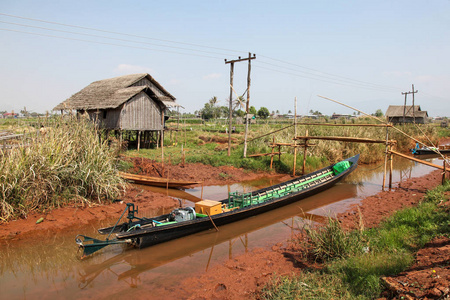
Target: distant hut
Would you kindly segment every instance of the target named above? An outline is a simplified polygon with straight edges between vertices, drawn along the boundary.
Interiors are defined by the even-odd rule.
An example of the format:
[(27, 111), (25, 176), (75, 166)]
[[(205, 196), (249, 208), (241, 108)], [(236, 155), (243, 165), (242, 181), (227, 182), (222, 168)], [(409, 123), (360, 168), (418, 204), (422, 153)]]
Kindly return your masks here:
[(427, 111), (422, 111), (419, 105), (412, 106), (394, 105), (390, 105), (387, 110), (385, 115), (388, 121), (394, 124), (413, 123), (424, 124), (428, 122), (428, 116)]
[(143, 142), (147, 143), (151, 140), (157, 142), (159, 133), (163, 136), (164, 125), (165, 121), (165, 110), (171, 107), (177, 107), (176, 98), (161, 86), (153, 77), (146, 73), (134, 74), (96, 81), (92, 83), (83, 89), (55, 107), (53, 110), (76, 110), (78, 114), (87, 113), (91, 119), (104, 129), (122, 133), (122, 131), (128, 131), (136, 132), (139, 142), (142, 133), (144, 137)]

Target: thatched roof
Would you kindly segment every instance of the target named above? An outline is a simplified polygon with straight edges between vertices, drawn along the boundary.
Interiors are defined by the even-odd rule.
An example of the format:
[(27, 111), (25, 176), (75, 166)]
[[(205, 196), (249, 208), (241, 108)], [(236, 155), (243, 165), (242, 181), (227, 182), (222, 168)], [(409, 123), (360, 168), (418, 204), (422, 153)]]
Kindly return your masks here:
[[(117, 77), (93, 82), (83, 89), (55, 107), (54, 110), (69, 109), (85, 110), (94, 109), (107, 109), (116, 108), (138, 94), (143, 91), (147, 93), (152, 99), (159, 101), (165, 106), (178, 106), (175, 102), (175, 97), (168, 92), (152, 77), (146, 73), (139, 74), (134, 74)], [(158, 89), (165, 95), (162, 96), (150, 86), (131, 86), (144, 78), (146, 78)]]
[(405, 113), (405, 117), (413, 117), (413, 111), (415, 116), (416, 117), (426, 117), (428, 116), (427, 111), (421, 111), (421, 109), (419, 105), (414, 105), (414, 110), (412, 105), (407, 106), (399, 105), (390, 105), (387, 110), (385, 115), (390, 118), (395, 117), (403, 117), (404, 111)]

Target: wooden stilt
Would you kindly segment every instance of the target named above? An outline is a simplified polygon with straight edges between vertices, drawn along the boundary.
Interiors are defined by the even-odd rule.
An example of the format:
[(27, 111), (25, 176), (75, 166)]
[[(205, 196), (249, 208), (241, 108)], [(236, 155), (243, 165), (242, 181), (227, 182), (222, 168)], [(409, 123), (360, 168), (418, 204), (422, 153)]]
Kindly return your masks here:
[(137, 149), (138, 153), (140, 149), (141, 135), (141, 131), (137, 131)]

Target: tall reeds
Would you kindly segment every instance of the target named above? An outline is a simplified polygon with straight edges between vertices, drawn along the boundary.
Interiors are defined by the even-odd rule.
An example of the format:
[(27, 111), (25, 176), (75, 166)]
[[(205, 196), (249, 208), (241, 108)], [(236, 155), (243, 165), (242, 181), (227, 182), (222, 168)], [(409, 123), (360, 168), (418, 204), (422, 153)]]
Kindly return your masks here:
[(78, 120), (52, 119), (51, 126), (32, 135), (22, 141), (22, 145), (7, 152), (0, 152), (0, 220), (5, 221), (15, 217), (25, 216), (32, 210), (59, 206), (72, 201), (84, 202), (89, 203), (93, 201), (101, 202), (116, 198), (125, 187), (125, 183), (117, 174), (115, 149), (108, 146), (107, 141), (101, 141), (95, 127), (89, 120), (83, 119)]

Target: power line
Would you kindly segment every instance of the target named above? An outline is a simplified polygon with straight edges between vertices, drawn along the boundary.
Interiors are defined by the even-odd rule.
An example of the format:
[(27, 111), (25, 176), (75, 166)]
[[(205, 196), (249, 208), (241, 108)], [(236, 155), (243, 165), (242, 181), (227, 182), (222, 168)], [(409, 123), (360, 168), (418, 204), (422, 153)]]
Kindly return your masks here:
[(347, 83), (343, 83), (329, 80), (320, 79), (297, 74), (295, 73), (287, 72), (278, 70), (255, 65), (255, 67), (268, 70), (293, 76), (303, 78), (315, 80), (339, 85), (348, 86), (366, 89), (392, 93), (392, 91), (388, 91), (386, 90), (373, 87), (362, 86), (360, 85)]
[[(389, 87), (385, 87), (380, 85), (368, 83), (360, 83), (361, 81), (346, 79), (343, 77), (341, 77), (345, 79), (341, 79), (337, 75), (335, 79), (334, 77), (320, 75), (309, 72), (301, 71), (296, 69), (280, 66), (275, 64), (269, 63), (263, 61), (259, 61), (259, 63), (261, 63), (273, 66), (292, 71), (297, 72), (303, 73), (309, 75), (317, 77), (321, 80), (323, 80), (319, 78), (322, 78), (327, 79), (339, 82), (347, 83), (363, 87), (363, 86), (366, 87), (374, 89), (381, 89), (379, 88), (388, 89), (392, 89), (392, 91), (398, 92), (396, 88), (395, 90)], [(311, 77), (306, 77), (311, 79), (315, 79), (317, 78)]]
[[(270, 62), (259, 61), (259, 63), (266, 64), (275, 67), (305, 74), (308, 76), (267, 68), (260, 66), (255, 66), (263, 69), (286, 74), (302, 78), (305, 78), (334, 84), (350, 86), (374, 90), (381, 90), (386, 92), (386, 90), (399, 91), (397, 87), (386, 86), (345, 77), (302, 66), (297, 64), (261, 55), (260, 57), (279, 62), (284, 64), (288, 64), (290, 67), (269, 63)], [(169, 43), (201, 48), (212, 49), (223, 51), (239, 53), (244, 52), (235, 50), (176, 41), (149, 37), (88, 27), (68, 24), (8, 14), (0, 13), (0, 15), (9, 17), (55, 25), (68, 27), (105, 33), (151, 40), (165, 43)], [(230, 55), (228, 54), (209, 51), (166, 45), (162, 45), (139, 41), (111, 37), (86, 33), (76, 32), (24, 24), (1, 21), (1, 23), (59, 32), (120, 41), (128, 43), (133, 43), (150, 45), (158, 47), (162, 47), (186, 51), (220, 55)], [(0, 30), (23, 33), (32, 35), (49, 37), (77, 41), (100, 44), (162, 52), (186, 55), (209, 58), (222, 59), (220, 57), (166, 50), (104, 42), (65, 37), (3, 28), (0, 28)], [(314, 73), (292, 68), (291, 66), (314, 72)]]
[(199, 52), (213, 54), (221, 55), (225, 55), (226, 54), (214, 52), (194, 49), (185, 48), (181, 47), (164, 45), (160, 45), (152, 43), (146, 42), (129, 40), (125, 39), (116, 38), (93, 34), (81, 33), (70, 31), (55, 29), (45, 27), (29, 25), (17, 23), (10, 22), (0, 21), (0, 23), (9, 24), (19, 26), (32, 28), (41, 29), (49, 31), (53, 31), (73, 34), (93, 37), (97, 37), (107, 39), (119, 41), (135, 43), (142, 44), (151, 45), (159, 47), (165, 47), (174, 49), (178, 49)]
[(154, 38), (145, 36), (135, 35), (131, 34), (112, 31), (105, 30), (94, 28), (82, 26), (68, 24), (51, 21), (44, 20), (25, 17), (10, 14), (0, 13), (0, 15), (27, 20), (57, 25), (88, 30), (119, 35), (135, 37), (140, 38), (154, 40), (162, 42), (166, 42), (170, 43), (187, 45), (197, 47), (214, 49), (218, 50), (227, 51), (238, 53), (242, 53), (246, 51), (238, 51), (230, 49), (221, 48), (202, 45), (190, 43), (174, 41), (165, 39)]
[(296, 64), (278, 59), (262, 55), (259, 55), (259, 56), (276, 61), (287, 64), (299, 67), (300, 68), (316, 72), (335, 77), (340, 77), (349, 80), (361, 83), (378, 86), (380, 87), (394, 89), (397, 91), (402, 89), (396, 87), (386, 86), (368, 82), (358, 80), (343, 76), (325, 72), (311, 68), (310, 68)]
[(58, 36), (29, 32), (17, 30), (2, 28), (0, 28), (0, 30), (14, 32), (24, 33), (26, 34), (40, 36), (56, 38), (68, 40), (79, 41), (91, 43), (116, 46), (130, 48), (147, 50), (154, 51), (177, 54), (193, 56), (201, 57), (219, 59), (223, 59), (220, 57), (216, 57), (197, 54), (189, 53), (184, 53), (175, 51), (156, 49), (145, 47), (132, 46), (128, 45), (118, 44), (88, 40)]

